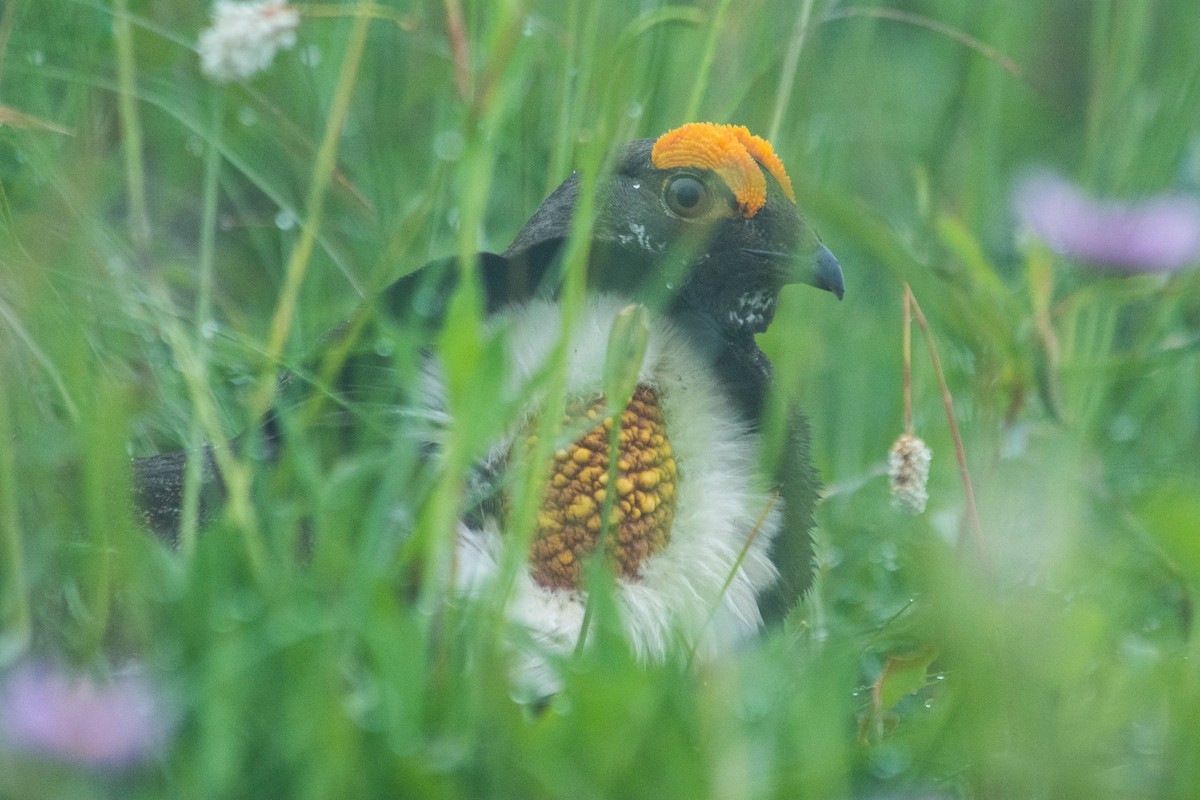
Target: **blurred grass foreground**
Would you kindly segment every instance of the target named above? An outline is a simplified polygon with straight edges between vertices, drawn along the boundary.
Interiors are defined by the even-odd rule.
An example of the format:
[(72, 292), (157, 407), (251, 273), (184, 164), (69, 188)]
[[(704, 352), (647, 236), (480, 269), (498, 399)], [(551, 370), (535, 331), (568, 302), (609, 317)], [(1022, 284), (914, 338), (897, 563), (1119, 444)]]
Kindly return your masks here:
[[(1193, 0), (1010, 3), (991, 0), (488, 2), (202, 5), (175, 0), (5, 0), (0, 22), (0, 797), (1194, 798), (1200, 795), (1200, 639), (1193, 618), (1200, 559), (1200, 23)], [(502, 249), (548, 192), (580, 164), (598, 164), (616, 143), (700, 119), (743, 124), (774, 142), (810, 218), (846, 269), (844, 304), (789, 289), (763, 346), (811, 420), (826, 496), (818, 511), (816, 586), (783, 625), (715, 664), (639, 666), (604, 630), (569, 666), (565, 689), (540, 710), (512, 700), (495, 607), (456, 603), (413, 580), (457, 490), (418, 469), (413, 443), (381, 436), (367, 406), (353, 419), (359, 446), (339, 449), (305, 432), (275, 468), (231, 456), (230, 507), (202, 531), (191, 521), (174, 551), (139, 529), (129, 505), (131, 457), (223, 441), (254, 426), (276, 369), (305, 364), (369, 295), (435, 257)], [(461, 385), (489, 385), (478, 319), (430, 340), (418, 330), (395, 329), (365, 345), (401, 366), (422, 346), (450, 354)], [(909, 426), (931, 449), (925, 511), (907, 517), (889, 503), (888, 448)], [(902, 309), (906, 283), (924, 312), (953, 406), (975, 502), (969, 506), (937, 377), (914, 322), (906, 423)], [(203, 36), (217, 10), (238, 20), (234, 38)], [(463, 453), (476, 452), (485, 424), (452, 430)], [(480, 390), (463, 402), (487, 420), (493, 398)]]

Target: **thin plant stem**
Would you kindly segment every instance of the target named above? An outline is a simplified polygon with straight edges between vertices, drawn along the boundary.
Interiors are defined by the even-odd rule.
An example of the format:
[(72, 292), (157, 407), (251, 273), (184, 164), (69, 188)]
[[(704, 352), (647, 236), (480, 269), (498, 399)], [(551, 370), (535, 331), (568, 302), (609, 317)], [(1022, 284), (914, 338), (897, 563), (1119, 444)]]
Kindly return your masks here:
[(211, 451), (225, 489), (227, 513), (235, 526), (241, 531), (251, 569), (259, 579), (266, 577), (266, 552), (250, 496), (250, 473), (247, 467), (236, 458), (228, 440), (223, 434), (198, 355), (171, 309), (172, 301), (164, 285), (158, 283), (154, 288), (156, 305), (161, 311), (159, 323), (165, 341), (179, 365), (180, 370), (202, 429), (211, 442)]
[(32, 333), (23, 325), (12, 308), (0, 301), (0, 320), (8, 326), (12, 334), (24, 345), (35, 362), (45, 371), (58, 393), (59, 399), (73, 422), (78, 422), (80, 418), (79, 407), (72, 397), (60, 371), (51, 359), (37, 344)]
[(348, 10), (345, 6), (334, 4), (305, 4), (296, 7), (301, 16), (316, 18), (341, 18), (349, 16), (367, 16), (373, 19), (393, 23), (401, 30), (405, 32), (412, 32), (420, 25), (420, 16), (402, 14), (386, 6), (374, 3), (365, 3), (353, 10)]
[(687, 663), (691, 666), (698, 651), (700, 643), (700, 637), (708, 629), (720, 608), (722, 602), (746, 557), (749, 550), (758, 537), (771, 511), (779, 499), (779, 492), (777, 488), (771, 495), (747, 538), (736, 559), (729, 571), (704, 624), (701, 628), (699, 636), (693, 643), (688, 655)]
[[(605, 498), (601, 505), (600, 514), (601, 526), (597, 540), (597, 548), (596, 557), (605, 552), (607, 543), (611, 534), (612, 516), (618, 494), (616, 488), (620, 470), (618, 466), (620, 447), (620, 437), (623, 415), (620, 410), (614, 410), (611, 416), (613, 422), (610, 428), (608, 446), (608, 486), (612, 489), (605, 492)], [(574, 653), (577, 658), (583, 651), (593, 612), (593, 595), (589, 592), (585, 602), (584, 615)]]
[(903, 391), (905, 422), (905, 432), (912, 436), (914, 432), (912, 406), (911, 377), (911, 324), (912, 316), (911, 299), (912, 293), (907, 288), (903, 295), (903, 327), (902, 331), (903, 353)]
[(265, 413), (274, 399), (277, 369), (294, 319), (299, 296), (321, 224), (325, 196), (334, 173), (341, 134), (347, 117), (365, 46), (371, 16), (367, 11), (373, 5), (367, 0), (360, 0), (356, 8), (355, 21), (351, 31), (323, 137), (318, 149), (306, 204), (307, 211), (299, 237), (289, 256), (282, 290), (273, 315), (265, 349), (265, 365), (251, 409), (257, 418)]
[(556, 127), (548, 170), (545, 179), (544, 193), (549, 195), (567, 171), (571, 149), (571, 121), (574, 116), (575, 106), (573, 92), (576, 83), (572, 78), (580, 46), (580, 2), (573, 0), (568, 3), (564, 18), (568, 20), (562, 33), (562, 65)]
[(28, 587), (24, 570), (24, 559), (20, 523), (17, 511), (17, 498), (16, 467), (10, 421), (10, 410), (7, 393), (4, 386), (0, 386), (0, 536), (3, 540), (6, 561), (8, 565), (6, 577), (7, 592), (11, 599), (5, 598), (11, 610), (9, 616), (2, 621), (6, 636), (10, 641), (5, 643), (5, 647), (14, 646), (19, 650), (24, 650), (30, 642), (32, 626)]
[(807, 37), (814, 0), (803, 0), (796, 20), (788, 50), (785, 56), (768, 136), (768, 141), (777, 142), (784, 115), (792, 90), (800, 56)]
[(490, 116), (494, 118), (500, 112), (494, 101), (494, 95), (506, 74), (505, 69), (518, 51), (518, 44), (522, 38), (521, 32), (528, 9), (528, 0), (511, 3), (506, 9), (506, 14), (488, 38), (487, 51), (490, 56), (480, 70), (478, 81), (474, 86), (470, 110), (472, 125)]
[(940, 359), (929, 326), (921, 308), (909, 285), (905, 283), (904, 290), (913, 313), (925, 339), (935, 375), (938, 382), (954, 445), (967, 505), (968, 523), (980, 561), (986, 568), (990, 563), (984, 540), (972, 484), (966, 460), (964, 448), (954, 412), (952, 396), (946, 382)]
[(460, 0), (444, 0), (447, 34), (453, 61), (456, 90), (461, 101), (465, 103), (470, 101), (472, 93), (470, 49)]
[(699, 111), (704, 90), (707, 86), (719, 35), (723, 27), (723, 21), (730, 5), (730, 0), (722, 0), (714, 12), (705, 46), (700, 63), (696, 71), (696, 77), (684, 119), (693, 120)]
[(979, 53), (996, 64), (1016, 78), (1025, 81), (1025, 77), (1021, 68), (1015, 61), (996, 48), (973, 37), (957, 28), (922, 15), (891, 8), (861, 7), (851, 7), (830, 12), (823, 17), (823, 22), (860, 17), (883, 19), (899, 22), (927, 29), (945, 36)]
[(576, 644), (572, 655), (577, 659), (582, 655), (585, 649), (588, 634), (594, 614), (594, 609), (593, 592), (588, 592), (585, 600), (584, 611)]
[(2, 84), (4, 66), (6, 59), (7, 47), (14, 24), (16, 8), (19, 4), (19, 0), (9, 0), (5, 5), (0, 21), (0, 84)]
[[(209, 352), (207, 341), (209, 320), (212, 312), (213, 271), (219, 178), (222, 160), (220, 152), (221, 121), (223, 109), (223, 92), (215, 90), (212, 94), (212, 126), (204, 163), (204, 173), (202, 189), (202, 212), (198, 266), (198, 289), (195, 307), (197, 365), (200, 383), (207, 383)], [(199, 503), (205, 457), (203, 450), (203, 427), (198, 417), (193, 422), (189, 442), (190, 454), (185, 475), (180, 533), (180, 548), (185, 556), (190, 556), (194, 550), (199, 512)]]
[(145, 169), (142, 155), (143, 145), (142, 131), (136, 105), (137, 89), (132, 27), (127, 0), (115, 0), (113, 23), (116, 53), (118, 85), (118, 114), (121, 128), (130, 232), (137, 258), (144, 260), (148, 255), (150, 231), (145, 192)]

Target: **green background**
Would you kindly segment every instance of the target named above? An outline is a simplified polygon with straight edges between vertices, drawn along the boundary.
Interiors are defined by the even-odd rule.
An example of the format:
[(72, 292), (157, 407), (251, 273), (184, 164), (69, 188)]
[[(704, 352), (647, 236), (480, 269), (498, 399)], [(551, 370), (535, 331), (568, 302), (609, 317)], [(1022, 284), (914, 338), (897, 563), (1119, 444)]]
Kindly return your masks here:
[[(297, 45), (252, 80), (220, 86), (203, 78), (194, 46), (209, 9), (176, 0), (125, 3), (6, 0), (0, 21), (0, 533), (0, 669), (34, 653), (98, 674), (135, 659), (161, 684), (175, 732), (162, 754), (131, 770), (94, 772), (0, 749), (0, 795), (26, 797), (739, 797), (1192, 798), (1200, 791), (1200, 640), (1192, 623), (1200, 543), (1200, 271), (1123, 278), (1052, 254), (1021, 231), (1012, 208), (1012, 186), (1028, 169), (1055, 168), (1095, 196), (1131, 200), (1163, 191), (1200, 191), (1200, 19), (1192, 0), (817, 2), (475, 2), (302, 5)], [(613, 145), (694, 120), (741, 123), (772, 141), (795, 183), (800, 206), (845, 268), (846, 300), (791, 287), (764, 342), (786, 392), (807, 410), (828, 495), (819, 510), (817, 587), (784, 625), (730, 658), (703, 667), (634, 665), (601, 623), (594, 649), (570, 663), (567, 688), (542, 715), (511, 701), (493, 608), (455, 604), (410, 578), (434, 560), (466, 461), (491, 435), (490, 421), (454, 428), (456, 465), (440, 476), (420, 472), (411, 444), (363, 434), (364, 446), (344, 451), (301, 439), (273, 474), (248, 461), (246, 504), (173, 554), (139, 531), (128, 510), (128, 459), (252, 428), (256, 386), (278, 365), (302, 365), (371, 293), (434, 257), (504, 247), (545, 195), (577, 166), (593, 173)], [(923, 337), (914, 329), (913, 424), (934, 451), (927, 512), (907, 519), (889, 508), (885, 455), (903, 426), (901, 296), (907, 281), (925, 312), (945, 370), (979, 509), (985, 555), (971, 542), (954, 446)], [(437, 345), (452, 362), (459, 410), (480, 421), (496, 417), (493, 348), (467, 302)], [(289, 268), (306, 267), (282, 352), (267, 344)], [(398, 359), (426, 341), (402, 328), (363, 344)], [(394, 497), (411, 489), (414, 518), (396, 519)], [(446, 9), (461, 10), (464, 38), (453, 47)], [(304, 564), (293, 553), (310, 533), (317, 544)], [(345, 125), (321, 148), (341, 103)], [(315, 234), (311, 256), (302, 256), (306, 223)]]

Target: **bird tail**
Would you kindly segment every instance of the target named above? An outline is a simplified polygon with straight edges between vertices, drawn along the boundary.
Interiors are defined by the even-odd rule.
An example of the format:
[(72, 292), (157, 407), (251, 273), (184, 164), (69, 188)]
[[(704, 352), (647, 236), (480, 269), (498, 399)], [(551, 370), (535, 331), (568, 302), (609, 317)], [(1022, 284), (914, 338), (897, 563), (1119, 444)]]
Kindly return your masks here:
[[(207, 445), (198, 451), (175, 451), (132, 460), (133, 502), (137, 517), (153, 534), (174, 547), (177, 543), (183, 521), (185, 487), (189, 461), (200, 459), (200, 480), (197, 524), (203, 525), (214, 517), (225, 497), (225, 485), (212, 447)], [(267, 412), (259, 432), (258, 457), (270, 463), (277, 459), (281, 443), (281, 428), (274, 409)], [(232, 448), (236, 454), (243, 450), (244, 444), (240, 437), (232, 442)]]

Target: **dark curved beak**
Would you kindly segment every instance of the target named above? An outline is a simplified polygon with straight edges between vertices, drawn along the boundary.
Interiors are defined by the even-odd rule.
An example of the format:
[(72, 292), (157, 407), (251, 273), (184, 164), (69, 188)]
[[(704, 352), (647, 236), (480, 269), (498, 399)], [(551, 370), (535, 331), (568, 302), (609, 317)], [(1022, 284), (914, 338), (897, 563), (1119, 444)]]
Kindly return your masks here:
[(744, 252), (762, 258), (789, 265), (787, 283), (803, 283), (832, 292), (840, 301), (844, 294), (844, 278), (839, 262), (825, 245), (818, 243), (818, 249), (812, 257), (797, 258), (793, 255), (781, 252), (743, 248)]
[(831, 292), (840, 300), (844, 297), (844, 278), (839, 262), (829, 249), (824, 244), (820, 244), (815, 261), (815, 268), (806, 282), (817, 287)]

